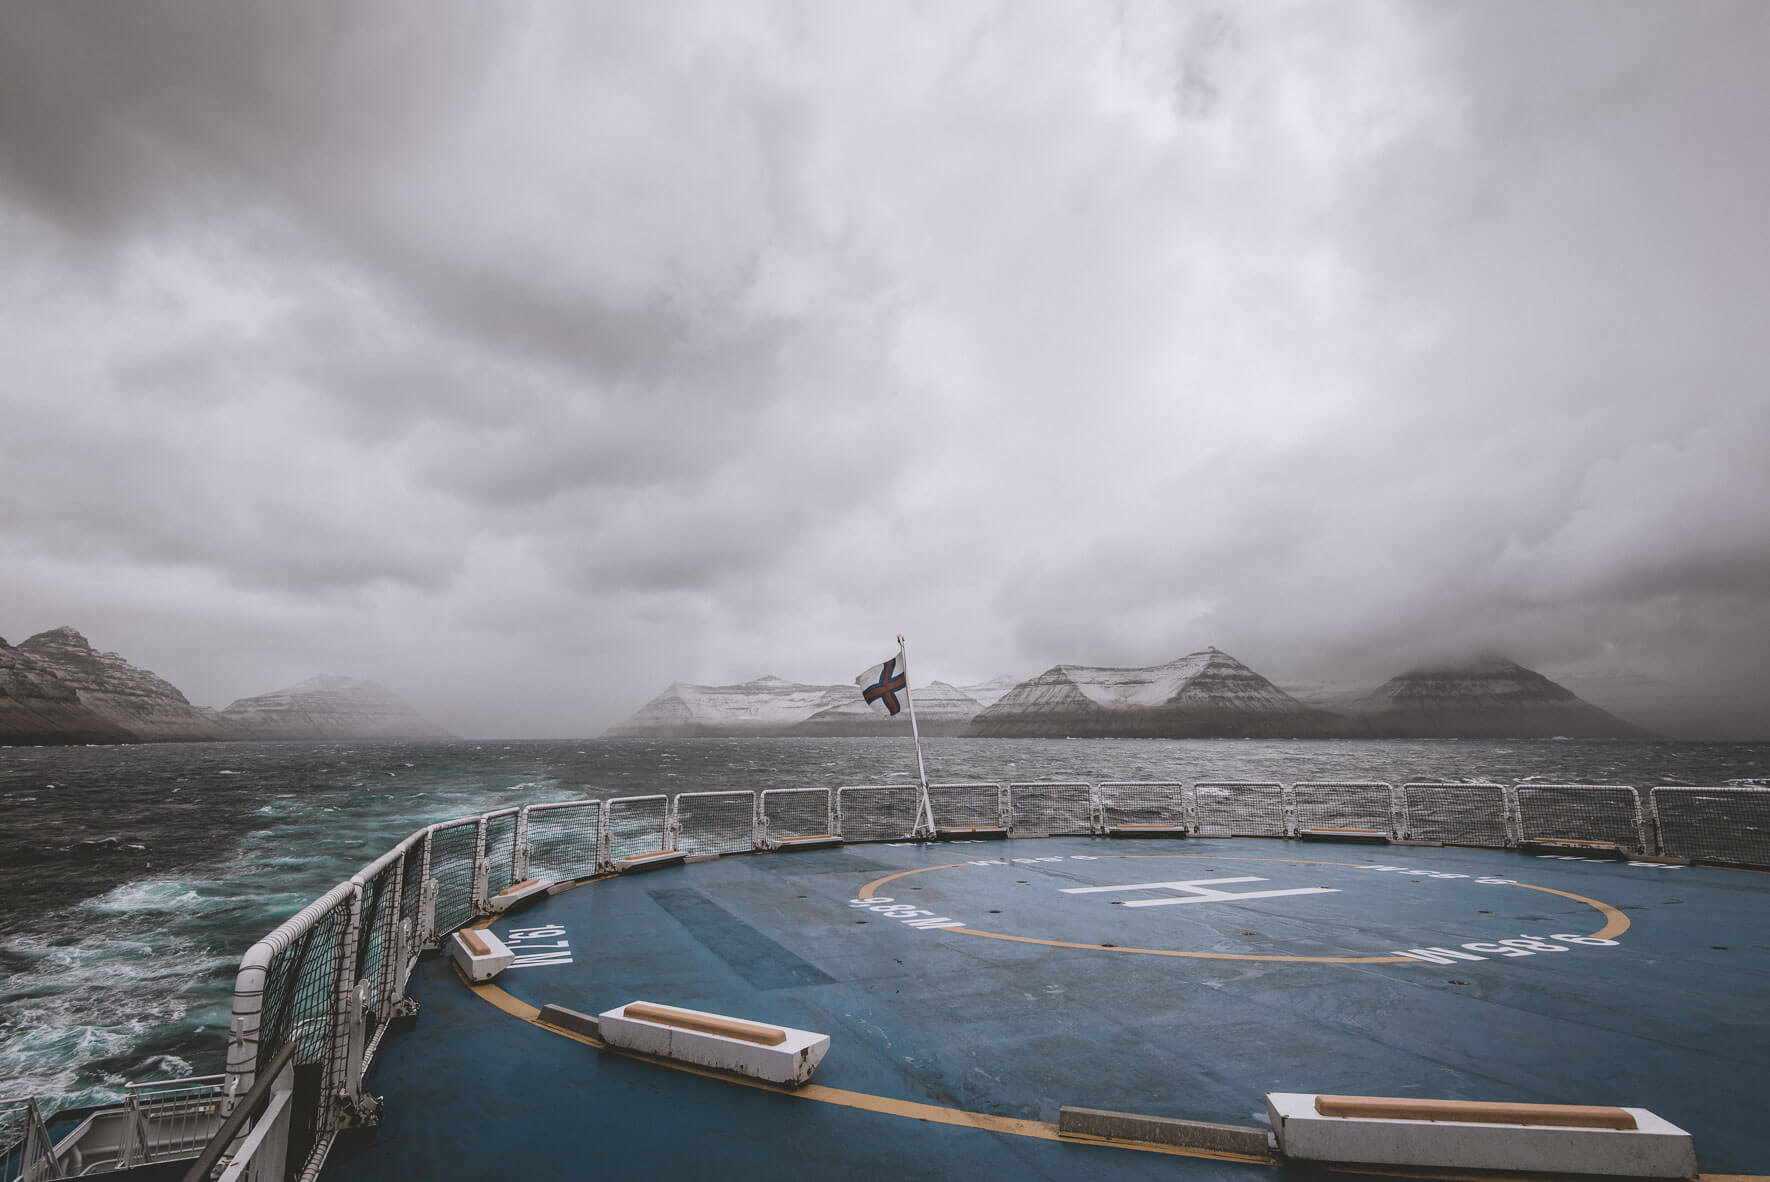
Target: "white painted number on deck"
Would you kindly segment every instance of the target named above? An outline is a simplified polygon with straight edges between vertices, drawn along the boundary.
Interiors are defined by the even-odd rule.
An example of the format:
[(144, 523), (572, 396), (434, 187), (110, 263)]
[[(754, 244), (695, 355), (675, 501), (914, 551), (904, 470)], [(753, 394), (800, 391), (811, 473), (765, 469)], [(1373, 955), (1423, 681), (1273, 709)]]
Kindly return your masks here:
[(963, 922), (906, 904), (900, 904), (888, 897), (876, 896), (869, 899), (854, 898), (848, 903), (851, 908), (868, 911), (890, 919), (896, 919), (916, 929), (934, 929), (964, 927)]
[(1209, 880), (1192, 880), (1068, 888), (1062, 888), (1062, 894), (1120, 893), (1161, 890), (1184, 892), (1183, 896), (1127, 900), (1121, 904), (1126, 907), (1147, 907), (1242, 900), (1338, 892), (1337, 888), (1310, 887), (1241, 892), (1227, 892), (1216, 888), (1225, 884), (1252, 883), (1269, 881), (1259, 877), (1231, 877)]
[(572, 954), (565, 928), (554, 924), (536, 927), (512, 928), (504, 938), (504, 942), (516, 956), (510, 968), (520, 968), (569, 964), (573, 963)]
[[(1453, 946), (1433, 946), (1394, 950), (1392, 955), (1439, 965), (1450, 965), (1465, 961), (1482, 961), (1494, 958), (1513, 959), (1548, 953), (1559, 953), (1582, 947), (1618, 947), (1620, 941), (1599, 936), (1551, 933), (1548, 937), (1524, 934), (1515, 937), (1489, 941), (1462, 942)], [(1396, 873), (1421, 880), (1466, 880), (1478, 885), (1519, 886), (1510, 878), (1427, 871), (1388, 864), (1366, 864), (1361, 869), (1383, 873)]]

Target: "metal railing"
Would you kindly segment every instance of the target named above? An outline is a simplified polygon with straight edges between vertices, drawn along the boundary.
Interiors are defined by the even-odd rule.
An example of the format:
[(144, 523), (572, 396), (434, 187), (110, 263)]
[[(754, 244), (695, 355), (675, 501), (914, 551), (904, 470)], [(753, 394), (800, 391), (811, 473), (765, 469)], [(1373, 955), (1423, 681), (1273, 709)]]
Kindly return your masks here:
[(7, 1182), (27, 1182), (92, 1175), (188, 1159), (198, 1153), (222, 1121), (223, 1075), (213, 1075), (174, 1080), (127, 1084), (122, 1104), (89, 1110), (55, 1142), (34, 1100), (0, 1101), (0, 1178)]
[(42, 1115), (34, 1098), (0, 1100), (0, 1182), (38, 1182), (43, 1179), (56, 1179), (65, 1177)]
[[(688, 793), (560, 802), (503, 810), (423, 828), (299, 912), (246, 953), (236, 981), (227, 1072), (218, 1102), (226, 1113), (255, 1085), (273, 1050), (289, 1043), (291, 1064), (323, 1073), (312, 1111), (294, 1113), (292, 1144), (304, 1147), (303, 1176), (315, 1175), (338, 1131), (378, 1120), (379, 1101), (362, 1088), (387, 1023), (414, 1010), (404, 991), (420, 954), (488, 912), (498, 885), (530, 874), (561, 882), (614, 873), (621, 858), (668, 849), (714, 856), (765, 850), (794, 837), (833, 835), (847, 841), (896, 841), (929, 836), (920, 822), (925, 814), (943, 825), (1100, 835), (1141, 829), (1187, 833), (1246, 833), (1291, 839), (1308, 829), (1369, 828), (1396, 838), (1505, 849), (1526, 841), (1569, 842), (1720, 864), (1770, 867), (1770, 788), (1654, 788), (1644, 811), (1637, 790), (1625, 786), (1465, 783), (1303, 782), (1100, 782), (931, 785), (926, 798), (914, 784)], [(38, 1116), (14, 1103), (15, 1124), (4, 1182), (53, 1177), (57, 1165)], [(0, 1104), (0, 1133), (10, 1110)]]

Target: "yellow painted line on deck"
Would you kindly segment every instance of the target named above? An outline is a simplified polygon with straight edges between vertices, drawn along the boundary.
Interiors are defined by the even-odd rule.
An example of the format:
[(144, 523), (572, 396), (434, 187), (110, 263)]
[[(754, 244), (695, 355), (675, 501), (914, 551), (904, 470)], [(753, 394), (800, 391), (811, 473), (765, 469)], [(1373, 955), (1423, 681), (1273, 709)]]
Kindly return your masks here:
[(792, 1089), (681, 1063), (613, 1048), (596, 1038), (539, 1021), (540, 1010), (491, 983), (471, 983), (456, 967), (456, 975), (475, 995), (506, 1013), (552, 1034), (627, 1058), (721, 1082), (792, 1098), (829, 1104), (896, 1117), (1034, 1139), (1091, 1145), (1246, 1164), (1274, 1164), (1266, 1157), (1135, 1142), (1121, 1142), (1096, 1138), (1060, 1135), (1055, 1124), (840, 1089), (817, 1084), (808, 1084)]
[(1606, 926), (1592, 934), (1592, 938), (1614, 939), (1629, 929), (1631, 922), (1625, 914), (1613, 906), (1594, 899), (1569, 892), (1515, 881), (1513, 885), (1561, 896), (1593, 907), (1607, 918)]
[[(965, 927), (939, 929), (961, 935), (1061, 948), (1191, 959), (1210, 959), (1280, 963), (1350, 964), (1420, 964), (1428, 963), (1408, 956), (1350, 956), (1332, 957), (1268, 954), (1241, 954), (1146, 948), (1059, 940), (987, 931)], [(1257, 862), (1340, 867), (1361, 869), (1371, 865), (1367, 862), (1354, 862), (1226, 856), (1210, 854), (1134, 855), (1093, 855), (1090, 860), (1196, 860)], [(1588, 938), (1613, 939), (1630, 928), (1630, 921), (1619, 909), (1600, 901), (1566, 891), (1513, 881), (1511, 885), (1558, 895), (1592, 907), (1607, 919), (1605, 926)], [(979, 865), (975, 860), (902, 871), (873, 880), (861, 888), (856, 897), (870, 900), (884, 884), (913, 875), (957, 868), (989, 869), (997, 866), (1010, 867), (1012, 862), (992, 861)]]

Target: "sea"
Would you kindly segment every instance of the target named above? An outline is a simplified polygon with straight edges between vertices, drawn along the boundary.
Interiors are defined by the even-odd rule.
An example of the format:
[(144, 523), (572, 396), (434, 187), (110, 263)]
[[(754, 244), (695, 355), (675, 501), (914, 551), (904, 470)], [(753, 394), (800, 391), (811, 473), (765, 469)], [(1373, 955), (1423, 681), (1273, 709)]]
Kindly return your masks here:
[[(757, 739), (172, 744), (0, 749), (0, 1099), (32, 1095), (50, 1112), (113, 1100), (132, 1082), (222, 1071), (233, 980), (240, 956), (258, 938), (418, 827), (498, 808), (555, 801), (705, 790), (836, 786), (914, 781), (915, 751), (905, 739)], [(1770, 784), (1770, 744), (1546, 740), (1487, 741), (929, 739), (923, 744), (932, 781), (1307, 780), (1476, 781), (1654, 785)]]

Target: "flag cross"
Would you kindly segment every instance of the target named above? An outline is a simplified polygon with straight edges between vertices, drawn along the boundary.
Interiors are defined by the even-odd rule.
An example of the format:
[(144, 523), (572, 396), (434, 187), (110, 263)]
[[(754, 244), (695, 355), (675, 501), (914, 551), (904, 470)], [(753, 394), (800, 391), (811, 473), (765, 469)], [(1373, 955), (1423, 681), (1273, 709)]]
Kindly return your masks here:
[(897, 658), (893, 657), (885, 662), (881, 669), (879, 680), (873, 684), (864, 688), (863, 699), (870, 704), (876, 701), (882, 701), (889, 713), (894, 716), (900, 712), (901, 707), (896, 694), (905, 689), (907, 684), (907, 677), (902, 673), (897, 671)]

